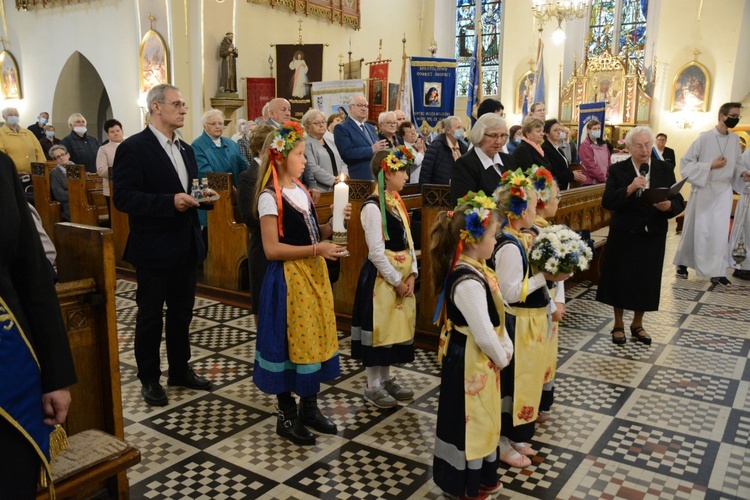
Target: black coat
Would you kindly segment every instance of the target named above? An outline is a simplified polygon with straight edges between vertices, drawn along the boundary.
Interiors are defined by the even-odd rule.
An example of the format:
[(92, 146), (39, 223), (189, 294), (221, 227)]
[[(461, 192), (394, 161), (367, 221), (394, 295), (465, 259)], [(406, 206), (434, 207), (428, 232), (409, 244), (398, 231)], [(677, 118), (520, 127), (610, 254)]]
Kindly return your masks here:
[(551, 142), (545, 141), (542, 146), (542, 148), (545, 153), (545, 158), (548, 162), (550, 166), (550, 171), (557, 182), (560, 190), (564, 190), (568, 189), (570, 183), (574, 181), (573, 171), (570, 168), (563, 153), (558, 150)]
[[(500, 176), (494, 167), (485, 168), (477, 154), (476, 147), (456, 161), (454, 167), (450, 186), (451, 190), (451, 204), (454, 205), (458, 199), (464, 196), (470, 191), (477, 192), (481, 190), (488, 196), (492, 196), (500, 181)], [(509, 170), (515, 170), (515, 164), (513, 159), (510, 155), (500, 152), (499, 154), (503, 163), (502, 172)]]
[[(675, 154), (673, 149), (666, 146), (662, 155), (666, 163), (670, 164), (673, 169), (676, 165), (676, 159)], [(652, 150), (651, 158), (655, 160), (660, 160), (657, 156), (655, 146)]]
[(522, 140), (516, 149), (513, 155), (513, 159), (517, 168), (520, 168), (525, 171), (533, 165), (536, 165), (551, 170), (551, 166), (546, 157), (541, 155), (536, 149), (526, 142)]
[[(205, 259), (205, 251), (196, 207), (179, 213), (174, 204), (174, 195), (186, 192), (169, 157), (150, 128), (146, 127), (143, 131), (123, 141), (117, 149), (113, 166), (114, 204), (117, 209), (129, 215), (130, 231), (123, 258), (135, 266), (156, 269), (179, 267), (196, 260), (201, 261)], [(188, 174), (188, 182), (198, 178), (197, 164), (192, 146), (180, 140), (180, 149)]]
[[(427, 149), (422, 164), (419, 180), (419, 185), (428, 184), (439, 184), (446, 185), (450, 183), (453, 174), (454, 160), (452, 151), (448, 144), (445, 134), (440, 134), (430, 145)], [(465, 154), (468, 148), (463, 142), (459, 140), (458, 145), (461, 155)]]

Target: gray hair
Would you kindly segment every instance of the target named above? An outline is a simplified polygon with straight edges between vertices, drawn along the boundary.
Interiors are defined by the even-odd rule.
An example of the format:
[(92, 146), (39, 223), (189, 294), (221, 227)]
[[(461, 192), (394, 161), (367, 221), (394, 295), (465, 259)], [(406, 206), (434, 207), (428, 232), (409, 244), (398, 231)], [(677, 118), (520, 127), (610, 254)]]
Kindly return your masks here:
[(205, 125), (209, 119), (214, 117), (217, 116), (221, 117), (222, 121), (226, 118), (225, 117), (222, 111), (217, 109), (210, 109), (203, 114), (201, 118), (201, 125)]
[(56, 151), (60, 150), (64, 153), (68, 153), (68, 151), (66, 147), (61, 144), (58, 144), (51, 147), (48, 153), (50, 157), (54, 157), (55, 150)]
[(633, 138), (639, 135), (648, 135), (652, 144), (655, 142), (655, 137), (653, 132), (651, 128), (646, 126), (636, 126), (628, 132), (624, 140), (625, 140), (626, 145), (629, 149), (632, 145)]
[(74, 113), (69, 116), (68, 121), (68, 126), (72, 129), (73, 129), (74, 123), (79, 120), (83, 120), (86, 124), (87, 122), (84, 116), (80, 113)]
[(449, 129), (451, 129), (455, 128), (450, 126), (457, 120), (461, 123), (462, 123), (460, 118), (457, 116), (453, 115), (446, 118), (441, 122), (441, 125), (444, 131), (447, 133)]
[(3, 109), (1, 113), (4, 118), (7, 117), (9, 112), (12, 111), (16, 111), (18, 114), (18, 112), (17, 108), (13, 107), (7, 107)]
[(391, 111), (384, 111), (379, 114), (378, 118), (378, 122), (379, 124), (384, 122), (387, 118), (392, 117), (394, 121), (397, 120), (395, 112)]
[(319, 114), (325, 121), (325, 115), (321, 111), (314, 108), (311, 108), (304, 114), (301, 120), (303, 127), (307, 128), (315, 119)]
[(487, 130), (492, 130), (501, 128), (505, 128), (507, 134), (507, 127), (505, 119), (495, 113), (488, 113), (481, 116), (473, 126), (469, 135), (469, 139), (474, 146), (478, 146), (482, 141)]
[(352, 105), (355, 104), (355, 100), (357, 97), (361, 97), (364, 99), (365, 99), (364, 95), (360, 93), (361, 94), (355, 94), (351, 96), (347, 102), (347, 105), (350, 109)]
[(268, 118), (268, 113), (270, 106), (270, 102), (269, 100), (262, 108), (262, 112), (261, 112), (263, 120)]
[(167, 91), (169, 90), (180, 91), (177, 87), (170, 84), (159, 84), (150, 89), (148, 93), (146, 98), (148, 111), (152, 113), (152, 104), (155, 102), (162, 104), (164, 104), (164, 98)]

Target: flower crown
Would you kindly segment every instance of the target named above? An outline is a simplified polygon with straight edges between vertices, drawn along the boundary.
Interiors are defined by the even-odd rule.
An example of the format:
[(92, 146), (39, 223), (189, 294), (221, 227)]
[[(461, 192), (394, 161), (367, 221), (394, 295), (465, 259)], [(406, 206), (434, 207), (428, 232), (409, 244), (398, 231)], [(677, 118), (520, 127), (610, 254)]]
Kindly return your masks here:
[(450, 219), (461, 206), (468, 205), (472, 207), (464, 211), (465, 217), (465, 228), (460, 230), (460, 238), (468, 243), (478, 243), (482, 238), (490, 222), (492, 211), (497, 209), (496, 204), (492, 198), (486, 195), (481, 190), (476, 193), (471, 191), (457, 201), (457, 205), (454, 211), (447, 212)]
[(509, 201), (507, 206), (503, 207), (509, 219), (514, 219), (519, 218), (528, 205), (528, 198), (526, 193), (526, 189), (533, 189), (532, 182), (523, 172), (519, 167), (515, 172), (507, 171), (502, 175), (499, 189), (508, 189), (510, 196)]
[(413, 164), (415, 156), (412, 149), (405, 146), (401, 145), (389, 153), (381, 162), (381, 170), (386, 173), (390, 171), (400, 171)]
[(288, 121), (274, 133), (273, 139), (269, 147), (269, 152), (272, 157), (282, 157), (286, 158), (295, 145), (305, 137), (305, 132), (299, 123), (292, 121)]
[(533, 165), (527, 172), (527, 175), (538, 196), (537, 208), (544, 208), (548, 202), (551, 196), (552, 190), (553, 174), (547, 169), (537, 165)]

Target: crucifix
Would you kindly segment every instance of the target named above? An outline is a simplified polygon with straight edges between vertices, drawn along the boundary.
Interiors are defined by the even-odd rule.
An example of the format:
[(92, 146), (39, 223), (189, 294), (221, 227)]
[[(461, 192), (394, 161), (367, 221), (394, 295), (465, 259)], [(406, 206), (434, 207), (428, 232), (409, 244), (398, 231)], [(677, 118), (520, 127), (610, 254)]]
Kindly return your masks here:
[(150, 24), (150, 30), (153, 30), (154, 28), (153, 23), (156, 19), (154, 16), (153, 17), (150, 11), (147, 18)]
[(340, 80), (343, 80), (343, 69), (344, 65), (343, 62), (343, 53), (340, 53), (338, 57), (339, 57), (339, 74)]
[(532, 71), (534, 70), (534, 66), (535, 62), (533, 59), (530, 59), (528, 62), (530, 69), (530, 71)]
[(697, 55), (701, 54), (701, 50), (700, 52), (696, 47), (691, 53), (693, 54), (693, 61), (696, 61), (697, 57)]
[(7, 50), (7, 46), (9, 46), (11, 42), (3, 37), (0, 37), (0, 44), (1, 42), (3, 46), (3, 50)]
[(302, 26), (303, 20), (301, 19), (299, 20), (298, 21), (299, 25), (298, 32), (298, 45), (304, 45), (302, 39)]

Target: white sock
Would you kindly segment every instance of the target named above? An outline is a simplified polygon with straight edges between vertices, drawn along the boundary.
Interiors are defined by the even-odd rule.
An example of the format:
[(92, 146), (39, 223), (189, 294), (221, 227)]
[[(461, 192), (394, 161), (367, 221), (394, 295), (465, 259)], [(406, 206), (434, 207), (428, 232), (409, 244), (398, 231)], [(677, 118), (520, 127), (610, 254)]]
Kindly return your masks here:
[(365, 370), (367, 378), (367, 388), (371, 389), (379, 387), (383, 384), (382, 376), (380, 371), (381, 367), (374, 366), (376, 367), (366, 367)]
[(390, 366), (381, 366), (380, 369), (380, 377), (383, 383), (383, 384), (388, 381), (390, 380)]

